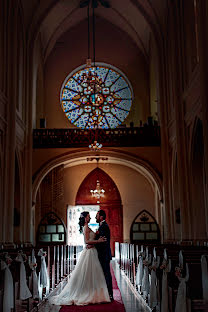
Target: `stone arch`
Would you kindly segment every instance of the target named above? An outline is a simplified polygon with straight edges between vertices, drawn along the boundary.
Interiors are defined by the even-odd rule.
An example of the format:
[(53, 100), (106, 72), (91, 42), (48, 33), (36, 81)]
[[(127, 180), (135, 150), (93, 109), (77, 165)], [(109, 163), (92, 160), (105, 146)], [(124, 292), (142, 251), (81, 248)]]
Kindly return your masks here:
[[(148, 162), (123, 152), (105, 150), (99, 152), (99, 157), (108, 158), (108, 163), (110, 164), (121, 165), (125, 167), (130, 168), (137, 172), (141, 175), (147, 180), (158, 203), (158, 207), (154, 207), (158, 210), (157, 214), (163, 216), (164, 213), (164, 205), (162, 205), (163, 196), (162, 195), (162, 182), (161, 178), (159, 174)], [(68, 167), (72, 167), (85, 164), (88, 164), (87, 159), (91, 157), (90, 151), (85, 151), (81, 150), (81, 151), (73, 153), (69, 153), (63, 154), (52, 159), (45, 163), (40, 169), (34, 176), (33, 181), (33, 192), (32, 199), (35, 206), (36, 199), (36, 195), (39, 188), (41, 182), (46, 175), (54, 168), (62, 164)], [(162, 224), (163, 217), (158, 221), (161, 226)], [(94, 160), (95, 165), (97, 160)]]
[[(163, 201), (163, 197), (162, 180), (160, 175), (155, 168), (152, 167), (148, 162), (138, 158), (134, 157), (122, 152), (117, 152), (108, 150), (110, 151), (101, 151), (99, 156), (108, 157), (108, 162), (114, 164), (120, 164), (131, 168), (137, 171), (141, 174), (145, 176), (145, 177), (149, 182), (152, 185), (153, 191), (155, 186), (158, 191), (160, 201)], [(87, 158), (91, 157), (90, 151), (80, 151), (73, 153), (69, 154), (69, 153), (62, 154), (58, 156), (51, 159), (42, 165), (40, 169), (34, 174), (33, 179), (32, 199), (35, 204), (37, 192), (41, 182), (46, 175), (54, 168), (62, 164), (67, 164), (68, 167), (87, 163)]]

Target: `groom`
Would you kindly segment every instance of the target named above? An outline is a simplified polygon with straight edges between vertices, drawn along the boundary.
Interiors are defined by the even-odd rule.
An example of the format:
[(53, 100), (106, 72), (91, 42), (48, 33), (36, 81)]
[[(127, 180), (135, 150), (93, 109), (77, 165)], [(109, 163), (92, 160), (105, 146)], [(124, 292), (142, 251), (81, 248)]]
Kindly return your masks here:
[(95, 244), (98, 253), (98, 257), (102, 267), (106, 281), (107, 286), (109, 294), (111, 301), (113, 301), (113, 299), (112, 278), (110, 270), (110, 260), (112, 259), (110, 245), (110, 230), (108, 225), (106, 222), (106, 214), (104, 210), (99, 210), (96, 215), (96, 222), (99, 223), (99, 227), (97, 232), (96, 239), (99, 239), (99, 237), (103, 236), (107, 239), (105, 243)]

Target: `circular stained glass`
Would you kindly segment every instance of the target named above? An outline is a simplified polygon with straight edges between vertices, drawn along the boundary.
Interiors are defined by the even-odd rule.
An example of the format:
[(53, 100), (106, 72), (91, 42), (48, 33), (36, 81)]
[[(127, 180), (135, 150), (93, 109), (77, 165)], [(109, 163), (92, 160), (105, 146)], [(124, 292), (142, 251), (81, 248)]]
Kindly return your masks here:
[(61, 91), (61, 104), (63, 111), (70, 122), (79, 128), (86, 129), (105, 128), (105, 129), (118, 127), (127, 117), (131, 108), (132, 103), (133, 93), (131, 86), (126, 76), (113, 66), (96, 63), (95, 67), (87, 68), (83, 66), (74, 71), (66, 78)]

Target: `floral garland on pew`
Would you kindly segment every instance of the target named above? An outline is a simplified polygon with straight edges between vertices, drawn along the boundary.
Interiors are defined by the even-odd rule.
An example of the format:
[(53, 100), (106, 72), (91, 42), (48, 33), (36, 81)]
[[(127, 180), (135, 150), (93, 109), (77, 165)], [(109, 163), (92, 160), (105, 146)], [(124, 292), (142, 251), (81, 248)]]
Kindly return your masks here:
[(144, 259), (143, 261), (143, 265), (149, 268), (150, 268), (150, 265), (149, 267), (150, 263), (147, 259)]
[(29, 266), (31, 270), (33, 270), (37, 267), (37, 263), (35, 262), (29, 262)]
[(167, 271), (166, 270), (168, 269), (169, 265), (169, 260), (163, 259), (162, 263), (160, 267), (160, 269)]
[(0, 260), (5, 262), (8, 266), (12, 264), (11, 263), (13, 262), (13, 259), (9, 256), (8, 252), (2, 252), (4, 253), (0, 254)]
[(19, 255), (22, 256), (22, 257), (24, 263), (27, 262), (28, 258), (26, 254), (21, 250), (18, 251), (18, 257)]
[(149, 270), (153, 270), (156, 271), (157, 270), (159, 265), (159, 260), (158, 262), (156, 261), (155, 260), (154, 265), (150, 265), (149, 268)]
[(176, 266), (175, 269), (175, 276), (180, 278), (181, 277), (182, 277), (183, 270), (182, 267), (178, 266)]

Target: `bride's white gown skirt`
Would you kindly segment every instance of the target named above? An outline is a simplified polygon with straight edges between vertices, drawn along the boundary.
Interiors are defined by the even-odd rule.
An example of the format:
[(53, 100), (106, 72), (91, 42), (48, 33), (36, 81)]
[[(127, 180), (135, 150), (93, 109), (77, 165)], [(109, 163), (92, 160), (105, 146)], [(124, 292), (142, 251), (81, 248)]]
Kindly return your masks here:
[(71, 275), (69, 281), (65, 287), (59, 295), (50, 298), (49, 301), (51, 304), (60, 305), (83, 305), (99, 303), (104, 302), (110, 302), (110, 299), (103, 271), (100, 263), (98, 257), (97, 251), (95, 248), (87, 249), (85, 248), (82, 252), (75, 268)]

